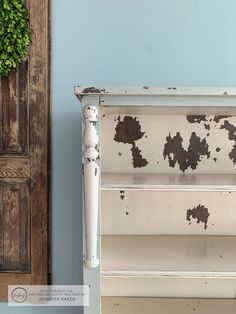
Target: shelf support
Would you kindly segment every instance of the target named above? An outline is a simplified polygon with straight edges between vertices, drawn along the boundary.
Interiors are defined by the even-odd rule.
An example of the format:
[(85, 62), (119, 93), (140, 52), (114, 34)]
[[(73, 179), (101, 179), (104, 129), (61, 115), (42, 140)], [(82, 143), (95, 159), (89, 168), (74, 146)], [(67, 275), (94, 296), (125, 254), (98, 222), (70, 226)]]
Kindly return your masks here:
[(86, 247), (85, 266), (88, 268), (95, 268), (99, 265), (98, 252), (98, 224), (99, 202), (99, 179), (100, 175), (99, 154), (99, 140), (97, 124), (98, 122), (98, 111), (96, 107), (92, 105), (85, 106), (83, 112), (84, 124), (83, 145), (84, 143), (83, 160), (83, 166), (84, 188), (84, 209), (86, 241)]

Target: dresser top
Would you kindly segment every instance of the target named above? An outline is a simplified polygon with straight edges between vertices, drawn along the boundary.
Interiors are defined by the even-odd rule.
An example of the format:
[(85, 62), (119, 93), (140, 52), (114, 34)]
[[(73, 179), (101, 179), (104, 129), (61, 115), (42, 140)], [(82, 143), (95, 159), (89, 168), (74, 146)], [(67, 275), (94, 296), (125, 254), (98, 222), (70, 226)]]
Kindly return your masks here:
[(147, 95), (154, 96), (221, 96), (225, 97), (230, 96), (236, 96), (236, 87), (180, 87), (170, 86), (166, 87), (150, 86), (89, 86), (75, 86), (75, 94), (80, 100), (84, 97), (89, 95), (98, 96), (149, 96)]

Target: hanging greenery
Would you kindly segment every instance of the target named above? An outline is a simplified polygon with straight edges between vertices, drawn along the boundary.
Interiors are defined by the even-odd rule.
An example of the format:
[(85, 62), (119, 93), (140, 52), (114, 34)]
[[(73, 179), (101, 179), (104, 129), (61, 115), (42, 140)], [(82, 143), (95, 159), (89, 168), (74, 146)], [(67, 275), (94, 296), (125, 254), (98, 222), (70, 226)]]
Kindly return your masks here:
[(17, 68), (27, 55), (27, 48), (31, 41), (31, 35), (29, 25), (29, 13), (24, 3), (20, 0), (0, 0), (0, 75), (8, 75), (10, 71)]

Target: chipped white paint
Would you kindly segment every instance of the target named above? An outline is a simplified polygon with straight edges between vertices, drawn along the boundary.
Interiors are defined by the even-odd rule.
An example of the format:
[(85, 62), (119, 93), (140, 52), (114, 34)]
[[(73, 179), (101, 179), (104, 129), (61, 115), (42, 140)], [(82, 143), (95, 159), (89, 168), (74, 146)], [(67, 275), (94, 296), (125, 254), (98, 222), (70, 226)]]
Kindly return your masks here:
[[(101, 231), (103, 235), (174, 235), (197, 235), (201, 236), (220, 235), (236, 236), (236, 216), (235, 212), (236, 196), (236, 192), (226, 191), (219, 191), (197, 190), (193, 191), (185, 190), (151, 189), (110, 189), (102, 190), (102, 229)], [(188, 211), (191, 215), (191, 210), (198, 207), (199, 204), (205, 207), (209, 215), (206, 219), (206, 229), (203, 216), (199, 223), (197, 217), (187, 216)]]
[(99, 158), (99, 152), (98, 148), (99, 140), (96, 126), (98, 121), (97, 117), (98, 113), (97, 108), (91, 105), (87, 105), (84, 109), (83, 113), (85, 126), (84, 131), (83, 141), (84, 147), (83, 158), (84, 160), (83, 164), (84, 184), (84, 199), (85, 221), (86, 243), (86, 250), (85, 265), (89, 268), (96, 268), (99, 264), (99, 259), (97, 255), (98, 237), (98, 222), (99, 200), (99, 180), (100, 170), (98, 162)]
[(126, 276), (133, 277), (137, 276), (148, 277), (165, 277), (169, 276), (178, 278), (185, 277), (199, 278), (212, 277), (232, 277), (236, 278), (235, 259), (236, 261), (236, 250), (232, 249), (236, 247), (236, 237), (210, 236), (147, 236), (131, 235), (121, 236), (117, 235), (115, 236), (102, 236), (102, 273), (104, 276), (121, 277)]
[(235, 299), (236, 283), (236, 278), (232, 277), (221, 277), (221, 278), (212, 276), (207, 278), (177, 277), (165, 276), (167, 277), (131, 276), (121, 276), (117, 277), (109, 276), (102, 276), (101, 295), (104, 296), (114, 296), (121, 297), (119, 296), (132, 297), (148, 297), (157, 298), (161, 297), (166, 298), (190, 298)]
[[(220, 298), (222, 299), (209, 301), (201, 311), (209, 313), (217, 308), (226, 308), (223, 298), (235, 298), (236, 284), (235, 252), (236, 218), (234, 207), (236, 195), (236, 128), (236, 88), (199, 88), (155, 87), (76, 87), (75, 92), (84, 109), (85, 130), (84, 139), (85, 150), (84, 157), (84, 223), (86, 231), (84, 235), (84, 250), (87, 267), (84, 267), (84, 284), (91, 284), (90, 306), (83, 311), (87, 314), (100, 314), (100, 296), (115, 296), (113, 305), (106, 307), (108, 302), (103, 303), (102, 314), (113, 312), (118, 313), (119, 296), (138, 297), (137, 302), (131, 303), (125, 298), (120, 313), (127, 314), (150, 312), (159, 310), (157, 297), (182, 298)], [(174, 138), (180, 132), (180, 151), (187, 156), (182, 164), (178, 161), (173, 165), (177, 153), (170, 151), (164, 155), (164, 150), (168, 137)], [(120, 130), (127, 129), (116, 136), (119, 122), (123, 123), (126, 115), (139, 123), (136, 137), (128, 136), (127, 125), (120, 125)], [(98, 161), (87, 156), (95, 155), (96, 143), (102, 144), (101, 166), (102, 172), (102, 181), (93, 175), (96, 168), (100, 170)], [(208, 219), (196, 217), (193, 211), (187, 220), (187, 210), (195, 208), (199, 205), (204, 205), (209, 214)], [(87, 105), (96, 106), (99, 122), (99, 131), (93, 123), (87, 124), (91, 116)], [(204, 147), (205, 153), (193, 152), (190, 143), (191, 137)], [(186, 313), (174, 306), (181, 301), (172, 299), (166, 303), (174, 312)], [(200, 121), (189, 122), (189, 115), (205, 115)], [(229, 302), (229, 309), (230, 314), (235, 312), (235, 303)], [(142, 297), (154, 297), (155, 299), (143, 301)], [(160, 312), (168, 313), (168, 307), (164, 311), (160, 306)], [(101, 233), (103, 241), (100, 252)], [(134, 154), (139, 159), (134, 162)], [(90, 131), (86, 135), (86, 130), (91, 127)], [(99, 228), (101, 213), (101, 230)], [(98, 265), (100, 257), (102, 262)], [(102, 202), (100, 206), (100, 195)]]
[(157, 174), (141, 173), (137, 174), (133, 173), (102, 173), (102, 180), (101, 185), (102, 190), (134, 189), (139, 190), (170, 190), (193, 191), (236, 191), (236, 176), (233, 174), (195, 174), (194, 176), (190, 174)]
[(147, 86), (127, 86), (115, 87), (109, 86), (97, 87), (75, 86), (75, 93), (79, 99), (88, 96), (96, 96), (94, 97), (103, 96), (122, 96), (126, 97), (131, 96), (166, 96), (221, 96), (225, 97), (230, 96), (236, 96), (236, 87), (179, 87), (171, 86), (167, 87)]
[(194, 299), (180, 299), (182, 300), (175, 299), (145, 298), (104, 297), (102, 300), (102, 314), (142, 314), (146, 313), (151, 314), (171, 314), (176, 313), (187, 314), (191, 313), (206, 314), (236, 314), (236, 300), (216, 300)]
[[(229, 156), (236, 142), (229, 139), (229, 132), (224, 128), (228, 125), (236, 125), (236, 111), (234, 116), (227, 117), (217, 120), (218, 115), (207, 115), (204, 120), (197, 123), (189, 123), (188, 118), (192, 114), (187, 114), (187, 109), (185, 114), (164, 114), (158, 115), (146, 114), (141, 112), (137, 115), (115, 114), (108, 114), (104, 113), (101, 118), (101, 142), (107, 144), (103, 146), (102, 157), (102, 171), (105, 173), (124, 173), (177, 174), (181, 173), (194, 174), (236, 174), (236, 164)], [(186, 169), (182, 170), (178, 161), (172, 166), (170, 166), (169, 157), (172, 161), (174, 158), (173, 154), (164, 155), (166, 145), (178, 137), (178, 141), (183, 141), (178, 145), (187, 152), (195, 147), (200, 143), (205, 143), (207, 153), (200, 155), (193, 170), (189, 164)], [(136, 146), (140, 151), (142, 158), (146, 160), (147, 165), (142, 167), (135, 167), (131, 150), (133, 146), (129, 143), (119, 142), (114, 140), (117, 133), (117, 127), (124, 122), (127, 117), (132, 118), (140, 128), (142, 135), (135, 142)], [(194, 135), (196, 140), (194, 144), (189, 143), (194, 140)]]

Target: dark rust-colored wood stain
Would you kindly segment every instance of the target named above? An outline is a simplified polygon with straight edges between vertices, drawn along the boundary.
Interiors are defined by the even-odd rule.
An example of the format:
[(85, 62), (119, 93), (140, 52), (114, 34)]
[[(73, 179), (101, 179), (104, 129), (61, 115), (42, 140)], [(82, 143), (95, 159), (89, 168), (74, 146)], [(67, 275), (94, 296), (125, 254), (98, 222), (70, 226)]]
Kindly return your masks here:
[(144, 136), (145, 132), (141, 132), (141, 126), (139, 122), (136, 117), (128, 116), (124, 116), (123, 120), (122, 122), (120, 116), (117, 117), (118, 122), (115, 129), (116, 133), (115, 132), (114, 140), (121, 143), (128, 144), (132, 145), (131, 150), (132, 154), (132, 158), (133, 167), (135, 168), (139, 168), (144, 167), (149, 163), (146, 159), (142, 157), (141, 151), (138, 147), (135, 142), (139, 140)]
[(236, 164), (236, 127), (230, 123), (226, 120), (223, 125), (221, 125), (220, 129), (224, 129), (228, 131), (228, 136), (229, 140), (234, 141), (234, 144), (232, 149), (229, 153), (228, 155), (231, 160), (232, 160), (234, 165)]
[(204, 229), (207, 229), (207, 225), (209, 216), (210, 215), (208, 210), (209, 209), (204, 206), (200, 204), (199, 205), (191, 209), (188, 209), (187, 211), (186, 220), (190, 222), (191, 225), (191, 218), (193, 219), (197, 219), (197, 220), (198, 225), (201, 221), (204, 225)]
[(203, 156), (210, 157), (209, 147), (206, 141), (206, 139), (202, 139), (195, 134), (197, 133), (192, 132), (189, 142), (189, 146), (187, 150), (184, 149), (182, 143), (183, 139), (178, 131), (175, 136), (172, 137), (170, 134), (166, 139), (166, 143), (164, 147), (163, 156), (164, 154), (164, 159), (168, 158), (169, 166), (174, 168), (177, 162), (181, 171), (185, 172), (189, 168), (195, 170), (200, 162)]

